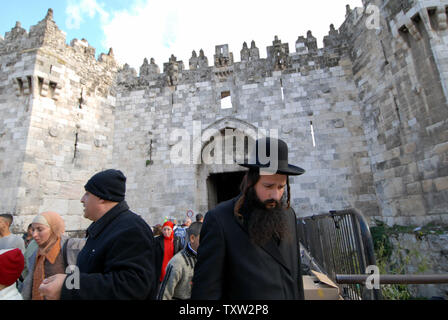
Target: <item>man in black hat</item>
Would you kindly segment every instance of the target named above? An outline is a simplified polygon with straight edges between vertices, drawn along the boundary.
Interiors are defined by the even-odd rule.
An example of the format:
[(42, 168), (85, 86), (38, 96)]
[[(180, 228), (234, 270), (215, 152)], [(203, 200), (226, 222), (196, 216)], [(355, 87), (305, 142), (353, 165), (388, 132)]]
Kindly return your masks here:
[(47, 299), (91, 300), (98, 299), (104, 300), (117, 299), (154, 299), (156, 294), (157, 286), (154, 264), (154, 240), (151, 228), (142, 218), (130, 211), (125, 199), (126, 178), (120, 170), (109, 169), (95, 174), (85, 185), (85, 193), (81, 200), (84, 206), (84, 217), (94, 222), (87, 229), (87, 240), (84, 247), (78, 256), (77, 263), (80, 273), (71, 275), (74, 281), (66, 281), (66, 275), (56, 275), (44, 280), (40, 288), (41, 294)]
[(240, 165), (250, 168), (241, 183), (241, 193), (238, 197), (222, 203), (206, 214), (200, 236), (201, 242), (198, 251), (198, 258), (193, 279), (192, 299), (211, 300), (233, 299), (238, 300), (292, 300), (304, 298), (301, 271), (300, 252), (296, 216), (290, 204), (289, 175), (302, 175), (306, 171), (301, 168), (288, 164), (288, 148), (284, 141), (271, 138), (257, 140), (255, 149), (249, 161)]

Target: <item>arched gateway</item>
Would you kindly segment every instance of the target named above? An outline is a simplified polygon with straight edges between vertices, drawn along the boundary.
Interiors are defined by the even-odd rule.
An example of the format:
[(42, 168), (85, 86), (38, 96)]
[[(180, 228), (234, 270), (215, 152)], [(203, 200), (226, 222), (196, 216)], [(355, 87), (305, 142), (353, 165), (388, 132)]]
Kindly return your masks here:
[(204, 213), (213, 208), (219, 203), (232, 198), (239, 194), (239, 186), (246, 170), (237, 164), (247, 158), (247, 154), (254, 144), (257, 138), (265, 136), (264, 132), (253, 125), (244, 121), (235, 118), (227, 117), (214, 122), (203, 131), (201, 141), (194, 141), (201, 144), (200, 153), (194, 155), (195, 159), (200, 159), (196, 163), (195, 196), (195, 206), (199, 211)]

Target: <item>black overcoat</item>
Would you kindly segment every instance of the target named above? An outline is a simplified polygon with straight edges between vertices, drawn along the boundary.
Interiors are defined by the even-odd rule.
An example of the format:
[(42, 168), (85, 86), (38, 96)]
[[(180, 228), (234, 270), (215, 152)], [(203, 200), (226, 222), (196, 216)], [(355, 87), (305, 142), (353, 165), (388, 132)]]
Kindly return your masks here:
[(273, 240), (262, 247), (252, 243), (246, 230), (233, 214), (236, 198), (222, 203), (206, 214), (200, 236), (200, 245), (198, 251), (198, 258), (193, 278), (192, 299), (207, 300), (284, 300), (303, 299), (303, 287), (301, 273), (300, 256), (296, 215), (292, 209), (286, 210), (289, 232), (294, 236), (289, 242), (281, 241), (279, 245)]
[(154, 240), (151, 228), (141, 217), (130, 211), (126, 202), (122, 201), (114, 207), (98, 220), (90, 225), (87, 230), (88, 237), (85, 246), (78, 256), (77, 263), (80, 273), (80, 284), (79, 289), (68, 289), (66, 283), (62, 288), (61, 299), (79, 299), (83, 300), (108, 299), (118, 299), (122, 300), (133, 299), (154, 299), (156, 294), (157, 286), (154, 264)]

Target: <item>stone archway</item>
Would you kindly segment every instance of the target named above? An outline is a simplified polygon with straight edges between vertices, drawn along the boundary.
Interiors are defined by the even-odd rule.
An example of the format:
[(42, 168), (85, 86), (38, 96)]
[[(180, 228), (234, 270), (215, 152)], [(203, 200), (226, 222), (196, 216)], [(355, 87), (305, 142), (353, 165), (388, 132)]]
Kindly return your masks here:
[[(242, 162), (255, 143), (259, 133), (257, 128), (251, 124), (235, 118), (228, 117), (218, 120), (203, 130), (200, 143), (201, 144), (200, 153), (193, 156), (197, 159), (201, 159), (201, 161), (197, 161), (195, 181), (195, 206), (199, 213), (205, 213), (221, 201), (238, 194), (238, 188), (245, 171), (245, 168), (236, 164)], [(220, 154), (218, 148), (222, 150)], [(203, 159), (211, 156), (209, 159)], [(232, 133), (234, 137), (230, 137)]]

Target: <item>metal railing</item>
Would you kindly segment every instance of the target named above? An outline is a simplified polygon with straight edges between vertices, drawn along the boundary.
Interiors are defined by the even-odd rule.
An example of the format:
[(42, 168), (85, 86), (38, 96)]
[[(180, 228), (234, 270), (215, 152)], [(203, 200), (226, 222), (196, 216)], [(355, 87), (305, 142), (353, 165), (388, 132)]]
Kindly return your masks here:
[[(298, 219), (299, 236), (302, 245), (313, 259), (313, 263), (317, 264), (322, 271), (336, 283), (336, 274), (365, 274), (367, 266), (376, 264), (373, 243), (368, 224), (366, 220), (362, 214), (353, 209), (339, 211), (331, 211), (327, 214), (322, 214)], [(368, 290), (364, 284), (355, 283), (357, 284), (339, 284), (341, 296), (345, 299), (352, 300), (374, 300), (381, 299), (381, 294), (379, 289)]]
[[(431, 274), (417, 275), (387, 274), (378, 275), (378, 284), (444, 284), (448, 283), (448, 274)], [(354, 284), (365, 283), (371, 275), (341, 275), (337, 274), (336, 277), (336, 282), (340, 284)]]

